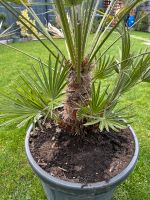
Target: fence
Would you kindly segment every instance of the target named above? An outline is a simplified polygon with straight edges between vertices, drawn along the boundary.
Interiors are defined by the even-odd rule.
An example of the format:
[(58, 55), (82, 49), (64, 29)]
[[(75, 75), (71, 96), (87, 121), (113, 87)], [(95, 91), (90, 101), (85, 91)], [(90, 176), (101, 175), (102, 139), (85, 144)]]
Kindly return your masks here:
[[(32, 6), (33, 9), (39, 17), (43, 24), (46, 24), (47, 21), (51, 21), (51, 23), (54, 19), (54, 13), (47, 13), (50, 8), (51, 10), (52, 6), (43, 5), (41, 6)], [(0, 13), (4, 13), (6, 16), (6, 20), (8, 25), (11, 25), (16, 23), (16, 18), (8, 11), (4, 8), (5, 7), (0, 6)], [(150, 1), (147, 1), (147, 2), (141, 5), (138, 10), (144, 10), (150, 13), (150, 6)], [(24, 9), (23, 6), (14, 4), (12, 4), (14, 7), (15, 8), (19, 11), (23, 10)], [(34, 0), (34, 2), (40, 2), (44, 3), (44, 2), (46, 3), (52, 1), (50, 0)], [(150, 33), (150, 14), (149, 15), (149, 20), (147, 29)], [(102, 6), (104, 2), (105, 1), (101, 0), (100, 3), (100, 7), (102, 7)]]
[[(41, 5), (43, 6), (39, 5), (41, 6), (32, 6), (32, 7), (35, 12), (39, 17), (42, 22), (42, 23), (46, 24), (47, 21), (53, 21), (54, 19), (54, 13), (51, 13), (47, 11), (53, 7), (50, 5)], [(7, 24), (10, 25), (15, 24), (16, 20), (16, 18), (8, 11), (3, 7), (0, 4), (0, 13), (4, 13), (6, 16)], [(23, 10), (24, 9), (23, 6), (15, 4), (12, 4), (14, 8), (15, 8), (19, 11)], [(40, 2), (44, 3), (51, 2), (51, 0), (34, 0), (34, 2)], [(103, 4), (103, 0), (100, 0), (100, 6), (101, 8)]]
[[(32, 6), (32, 7), (35, 12), (39, 17), (43, 24), (46, 24), (47, 21), (53, 21), (54, 17), (54, 13), (47, 13), (48, 10), (52, 8), (52, 6), (43, 5), (41, 6)], [(6, 21), (8, 25), (11, 25), (16, 23), (17, 19), (7, 10), (2, 6), (0, 6), (0, 13), (4, 13), (4, 14), (6, 17)], [(22, 5), (12, 4), (14, 8), (18, 10), (19, 11), (23, 10), (25, 8)], [(42, 2), (43, 3), (48, 1), (46, 0), (38, 0), (38, 2)]]

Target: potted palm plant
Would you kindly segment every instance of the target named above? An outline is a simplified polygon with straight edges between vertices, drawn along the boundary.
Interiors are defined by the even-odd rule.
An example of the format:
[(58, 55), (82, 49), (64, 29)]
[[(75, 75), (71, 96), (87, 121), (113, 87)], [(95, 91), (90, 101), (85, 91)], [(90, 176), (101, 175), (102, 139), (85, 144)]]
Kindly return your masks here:
[[(150, 55), (148, 51), (136, 53), (132, 52), (131, 48), (129, 31), (126, 27), (123, 21), (125, 15), (142, 1), (138, 0), (127, 1), (124, 7), (118, 12), (116, 16), (110, 18), (110, 14), (117, 0), (113, 0), (104, 15), (95, 34), (91, 34), (92, 27), (99, 4), (99, 1), (87, 0), (54, 0), (52, 5), (59, 16), (66, 46), (67, 55), (51, 37), (35, 13), (30, 4), (22, 3), (36, 21), (37, 25), (37, 30), (48, 40), (49, 44), (41, 39), (30, 27), (35, 25), (23, 16), (7, 1), (0, 0), (0, 3), (14, 15), (23, 25), (29, 29), (48, 51), (50, 55), (47, 63), (38, 59), (33, 58), (38, 61), (39, 68), (32, 67), (33, 74), (29, 73), (20, 73), (21, 81), (20, 86), (15, 88), (13, 92), (14, 96), (7, 95), (3, 95), (0, 106), (1, 118), (7, 120), (1, 125), (10, 125), (16, 123), (18, 127), (31, 124), (27, 132), (25, 143), (26, 153), (30, 164), (34, 171), (40, 179), (49, 200), (72, 200), (87, 199), (96, 200), (100, 199), (105, 200), (110, 200), (116, 187), (127, 178), (132, 171), (137, 161), (139, 148), (136, 136), (132, 128), (128, 126), (129, 120), (133, 115), (128, 110), (126, 105), (122, 108), (119, 103), (120, 98), (129, 90), (141, 82), (149, 82), (150, 78)], [(121, 41), (120, 56), (114, 57), (109, 54), (109, 51), (117, 41)], [(115, 39), (110, 45), (105, 45), (107, 40), (114, 32), (117, 32)], [(52, 45), (55, 50), (52, 50)]]

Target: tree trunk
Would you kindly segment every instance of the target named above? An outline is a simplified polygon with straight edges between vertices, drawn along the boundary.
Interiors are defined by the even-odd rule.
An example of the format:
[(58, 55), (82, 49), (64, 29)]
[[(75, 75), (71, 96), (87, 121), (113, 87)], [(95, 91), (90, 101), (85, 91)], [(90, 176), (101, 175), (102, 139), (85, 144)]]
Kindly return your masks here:
[(77, 82), (76, 71), (72, 70), (71, 69), (68, 80), (68, 86), (66, 92), (67, 95), (64, 103), (63, 120), (64, 124), (69, 130), (69, 131), (77, 133), (80, 130), (78, 130), (81, 124), (80, 123), (77, 119), (77, 117), (76, 115), (80, 105), (86, 106), (89, 101), (90, 96), (91, 92), (91, 79), (90, 72), (85, 72), (81, 73), (81, 78), (80, 83)]

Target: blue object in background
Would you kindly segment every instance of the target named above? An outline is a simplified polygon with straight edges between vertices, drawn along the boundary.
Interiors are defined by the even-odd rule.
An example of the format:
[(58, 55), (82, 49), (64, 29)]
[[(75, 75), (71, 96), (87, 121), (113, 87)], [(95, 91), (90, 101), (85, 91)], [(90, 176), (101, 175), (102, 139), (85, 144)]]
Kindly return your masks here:
[(135, 21), (135, 16), (129, 16), (128, 21), (127, 19), (127, 23), (128, 27), (132, 27), (134, 25)]

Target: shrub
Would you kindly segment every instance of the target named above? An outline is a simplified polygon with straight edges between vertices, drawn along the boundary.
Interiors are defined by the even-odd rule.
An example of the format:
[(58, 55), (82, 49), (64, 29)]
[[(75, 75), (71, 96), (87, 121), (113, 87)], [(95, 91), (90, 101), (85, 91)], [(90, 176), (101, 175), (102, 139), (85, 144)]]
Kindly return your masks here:
[(147, 31), (149, 24), (148, 13), (145, 11), (138, 11), (137, 13), (136, 20), (137, 22), (140, 18), (141, 20), (134, 26), (136, 27), (134, 27), (136, 31)]
[[(26, 9), (22, 11), (21, 10), (21, 15), (19, 17), (17, 23), (17, 25), (19, 25), (21, 32), (21, 36), (29, 38), (33, 38), (35, 37), (34, 34), (40, 35), (39, 34), (36, 28), (36, 24), (35, 20), (31, 20), (31, 18), (29, 16), (28, 10)], [(20, 20), (19, 18), (22, 18), (23, 23), (24, 22), (26, 21), (23, 19), (25, 18), (28, 20), (27, 27), (28, 25), (28, 28), (22, 24), (19, 20)], [(30, 24), (31, 22), (34, 26), (34, 27)], [(24, 18), (23, 18), (21, 16), (25, 17)]]

